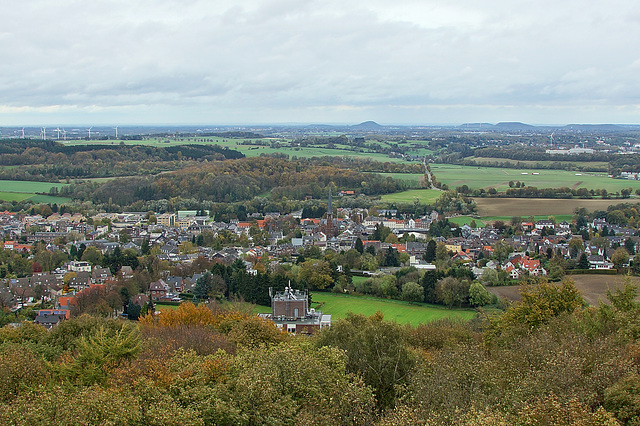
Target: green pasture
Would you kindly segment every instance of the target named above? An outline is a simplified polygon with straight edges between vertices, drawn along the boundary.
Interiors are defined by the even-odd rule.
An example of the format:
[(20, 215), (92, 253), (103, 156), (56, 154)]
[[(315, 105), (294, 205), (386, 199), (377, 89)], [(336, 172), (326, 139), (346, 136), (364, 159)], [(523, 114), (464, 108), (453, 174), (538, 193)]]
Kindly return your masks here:
[(33, 194), (31, 194), (12, 192), (0, 191), (0, 200), (3, 201), (9, 201), (7, 202), (16, 201), (23, 201), (33, 196)]
[(478, 218), (476, 218), (469, 216), (455, 216), (457, 217), (448, 218), (449, 222), (452, 223), (456, 224), (460, 226), (466, 225), (470, 225), (472, 221), (476, 220), (475, 221), (477, 226), (480, 227), (484, 227), (485, 225), (484, 221)]
[(406, 182), (412, 186), (418, 187), (420, 183), (424, 180), (424, 174), (404, 173), (377, 173), (383, 176), (390, 177), (394, 179), (401, 180)]
[(40, 195), (36, 193), (48, 193), (51, 188), (55, 187), (59, 189), (68, 185), (66, 184), (45, 182), (25, 181), (0, 180), (0, 201), (21, 201), (30, 200), (36, 203), (54, 203), (61, 204), (71, 202), (71, 198), (48, 196), (50, 195)]
[(475, 317), (476, 312), (469, 309), (452, 310), (443, 307), (425, 304), (411, 304), (402, 301), (378, 298), (367, 296), (337, 295), (339, 294), (314, 292), (312, 296), (312, 306), (326, 314), (332, 315), (332, 320), (345, 318), (349, 312), (370, 316), (379, 311), (383, 313), (386, 320), (404, 324), (416, 325), (434, 321), (445, 318), (465, 320), (469, 320)]
[(551, 161), (543, 160), (545, 161), (527, 160), (515, 160), (503, 158), (483, 157), (469, 157), (468, 159), (482, 164), (499, 162), (500, 163), (506, 163), (512, 165), (518, 165), (522, 167), (529, 167), (537, 169), (541, 167), (547, 167), (553, 164), (558, 164), (556, 163), (571, 165), (584, 169), (595, 170), (605, 172), (607, 171), (609, 166), (607, 162), (579, 162), (567, 160), (568, 161)]
[(437, 180), (447, 185), (453, 189), (466, 184), (470, 189), (486, 189), (495, 188), (499, 191), (503, 191), (509, 188), (508, 181), (522, 181), (529, 187), (546, 188), (558, 188), (562, 187), (596, 189), (604, 188), (611, 193), (619, 192), (621, 189), (630, 188), (634, 190), (640, 189), (640, 181), (616, 179), (609, 178), (606, 173), (579, 172), (559, 170), (521, 169), (486, 167), (464, 166), (444, 164), (431, 164), (431, 169)]
[(4, 180), (0, 180), (0, 190), (4, 192), (33, 193), (33, 194), (38, 193), (49, 192), (50, 188), (55, 187), (59, 189), (69, 185), (67, 184), (45, 182), (25, 181)]
[(414, 189), (391, 194), (386, 194), (381, 197), (382, 201), (393, 203), (413, 203), (416, 199), (425, 204), (431, 204), (436, 201), (442, 192), (437, 190), (427, 189)]

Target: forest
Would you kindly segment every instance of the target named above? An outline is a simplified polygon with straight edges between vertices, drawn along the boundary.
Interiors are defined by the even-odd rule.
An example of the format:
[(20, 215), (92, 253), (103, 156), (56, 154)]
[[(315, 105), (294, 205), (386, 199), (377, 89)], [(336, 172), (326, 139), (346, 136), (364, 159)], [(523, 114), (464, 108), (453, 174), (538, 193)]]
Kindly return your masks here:
[(270, 198), (277, 200), (283, 198), (294, 200), (302, 200), (306, 197), (319, 198), (327, 198), (329, 186), (335, 189), (348, 189), (369, 195), (383, 194), (400, 191), (407, 188), (407, 182), (371, 173), (360, 172), (338, 162), (335, 165), (328, 161), (320, 159), (305, 159), (289, 160), (263, 156), (233, 160), (207, 162), (173, 172), (152, 176), (138, 176), (115, 179), (102, 183), (93, 182), (74, 184), (61, 190), (60, 195), (84, 201), (91, 201), (96, 204), (107, 203), (124, 207), (136, 202), (141, 202), (179, 197), (205, 201), (229, 203), (248, 200), (265, 193), (270, 193)]
[(67, 424), (70, 418), (79, 424), (148, 425), (261, 424), (462, 425), (603, 425), (636, 424), (640, 419), (640, 345), (640, 304), (636, 301), (637, 289), (630, 284), (608, 295), (609, 303), (587, 307), (570, 279), (558, 285), (542, 282), (523, 288), (521, 300), (499, 313), (482, 312), (471, 322), (442, 321), (411, 327), (385, 321), (383, 315), (352, 315), (313, 336), (293, 336), (279, 331), (273, 324), (250, 313), (250, 307), (237, 303), (198, 305), (184, 303), (175, 310), (166, 308), (143, 315), (138, 323), (83, 315), (65, 321), (50, 331), (31, 323), (0, 329), (0, 421), (4, 424)]
[(244, 158), (243, 153), (214, 145), (187, 145), (164, 147), (119, 144), (110, 146), (100, 145), (65, 145), (52, 141), (16, 139), (18, 140), (4, 140), (0, 148), (0, 166), (22, 166), (20, 167), (1, 167), (0, 172), (0, 180), (28, 180), (55, 181), (69, 179), (108, 177), (153, 174), (169, 170), (174, 170), (198, 163), (219, 160)]

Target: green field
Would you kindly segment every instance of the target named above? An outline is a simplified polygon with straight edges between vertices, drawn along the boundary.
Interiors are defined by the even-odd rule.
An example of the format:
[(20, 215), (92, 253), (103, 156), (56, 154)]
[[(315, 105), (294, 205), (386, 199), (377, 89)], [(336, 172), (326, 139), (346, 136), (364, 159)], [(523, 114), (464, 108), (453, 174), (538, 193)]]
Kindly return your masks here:
[(515, 160), (503, 158), (475, 157), (469, 157), (468, 160), (472, 160), (477, 163), (483, 164), (490, 163), (506, 163), (510, 165), (518, 165), (526, 167), (536, 168), (547, 167), (553, 164), (566, 164), (575, 166), (579, 166), (583, 170), (589, 170), (606, 172), (609, 166), (607, 162), (602, 161), (598, 162), (589, 162), (561, 161), (545, 161), (523, 160)]
[(30, 200), (36, 203), (54, 203), (61, 204), (71, 202), (71, 198), (60, 197), (56, 197), (48, 195), (40, 195), (36, 193), (48, 193), (51, 188), (55, 187), (59, 189), (68, 185), (66, 184), (45, 182), (23, 181), (0, 180), (0, 201), (21, 201)]
[(381, 197), (382, 201), (393, 203), (413, 203), (417, 199), (424, 204), (431, 204), (441, 195), (441, 191), (429, 189), (414, 189), (391, 194), (386, 194)]
[(486, 189), (495, 188), (499, 191), (503, 191), (509, 188), (508, 181), (520, 181), (531, 187), (544, 188), (558, 188), (562, 187), (596, 189), (604, 188), (612, 194), (626, 188), (640, 189), (640, 181), (616, 179), (609, 178), (605, 173), (593, 173), (558, 170), (517, 169), (503, 168), (462, 166), (445, 164), (430, 164), (431, 169), (437, 180), (447, 185), (452, 189), (466, 184), (471, 189)]
[(386, 320), (393, 321), (402, 324), (416, 325), (445, 318), (469, 320), (475, 317), (476, 312), (472, 310), (452, 310), (437, 306), (424, 304), (411, 304), (402, 301), (383, 299), (367, 296), (338, 295), (331, 293), (313, 292), (312, 297), (312, 306), (317, 307), (321, 303), (323, 304), (317, 309), (326, 314), (331, 314), (333, 320), (345, 318), (349, 312), (362, 314), (369, 316), (379, 311), (383, 313)]
[(404, 173), (377, 173), (380, 175), (393, 178), (394, 179), (402, 180), (406, 182), (411, 186), (418, 187), (420, 183), (424, 180), (424, 174)]
[(217, 145), (241, 152), (248, 157), (255, 157), (264, 154), (270, 154), (279, 153), (302, 158), (333, 156), (362, 158), (385, 162), (404, 162), (399, 158), (391, 158), (384, 154), (372, 152), (359, 152), (348, 150), (346, 146), (336, 145), (336, 149), (313, 147), (289, 147), (273, 148), (269, 146), (249, 145), (241, 145), (245, 141), (251, 141), (257, 143), (272, 142), (287, 141), (280, 138), (248, 139), (239, 138), (200, 137), (196, 138), (148, 138), (141, 140), (93, 140), (89, 141), (83, 140), (68, 142), (67, 145), (102, 145), (112, 147), (123, 143), (127, 145), (142, 145), (163, 147), (190, 144)]

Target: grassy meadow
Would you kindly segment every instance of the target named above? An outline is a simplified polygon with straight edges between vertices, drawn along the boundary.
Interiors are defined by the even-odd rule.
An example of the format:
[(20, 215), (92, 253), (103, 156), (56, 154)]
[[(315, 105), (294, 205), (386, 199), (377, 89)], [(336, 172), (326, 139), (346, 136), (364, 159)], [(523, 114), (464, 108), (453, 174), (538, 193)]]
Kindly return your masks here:
[(361, 314), (368, 316), (372, 315), (379, 311), (383, 313), (386, 320), (393, 321), (402, 324), (416, 325), (445, 318), (467, 320), (474, 318), (476, 314), (475, 310), (465, 309), (456, 310), (433, 305), (423, 304), (409, 304), (408, 302), (364, 296), (343, 295), (321, 292), (312, 292), (312, 306), (326, 314), (331, 314), (333, 320), (345, 318), (349, 312)]
[(390, 194), (386, 194), (381, 197), (382, 201), (394, 203), (413, 203), (417, 199), (424, 204), (432, 204), (441, 195), (441, 191), (429, 189), (414, 189)]
[(640, 188), (640, 181), (617, 179), (609, 178), (606, 173), (593, 173), (558, 170), (517, 169), (486, 167), (479, 167), (442, 164), (431, 164), (431, 169), (437, 180), (447, 185), (453, 189), (466, 184), (470, 189), (486, 189), (494, 188), (499, 191), (503, 191), (509, 188), (508, 181), (520, 181), (531, 187), (544, 188), (554, 188), (567, 187), (575, 189), (581, 188), (598, 189), (603, 188), (610, 192), (618, 192), (622, 189), (631, 188), (635, 191)]
[(51, 195), (42, 195), (37, 193), (48, 193), (51, 188), (55, 187), (59, 189), (68, 185), (59, 183), (26, 181), (0, 180), (0, 201), (21, 201), (30, 200), (36, 203), (56, 203), (58, 204), (71, 202), (70, 198), (50, 196)]

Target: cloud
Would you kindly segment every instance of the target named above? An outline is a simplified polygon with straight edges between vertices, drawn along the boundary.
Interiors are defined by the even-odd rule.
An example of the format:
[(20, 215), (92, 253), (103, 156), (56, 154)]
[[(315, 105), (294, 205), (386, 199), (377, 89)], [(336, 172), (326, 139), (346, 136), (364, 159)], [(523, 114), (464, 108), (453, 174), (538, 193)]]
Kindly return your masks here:
[(72, 120), (76, 122), (118, 120), (124, 117), (133, 122), (265, 122), (317, 121), (348, 122), (371, 118), (384, 122), (476, 121), (477, 114), (495, 122), (520, 111), (518, 120), (532, 122), (551, 118), (561, 123), (578, 120), (588, 104), (595, 106), (603, 121), (639, 121), (634, 117), (640, 97), (637, 72), (640, 61), (640, 16), (634, 2), (618, 0), (607, 4), (547, 0), (511, 2), (496, 0), (477, 2), (453, 0), (447, 2), (408, 0), (399, 5), (380, 0), (366, 2), (329, 0), (177, 1), (58, 0), (12, 2), (5, 14), (0, 35), (0, 106), (16, 111), (2, 120)]

